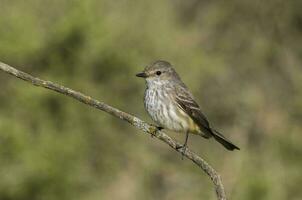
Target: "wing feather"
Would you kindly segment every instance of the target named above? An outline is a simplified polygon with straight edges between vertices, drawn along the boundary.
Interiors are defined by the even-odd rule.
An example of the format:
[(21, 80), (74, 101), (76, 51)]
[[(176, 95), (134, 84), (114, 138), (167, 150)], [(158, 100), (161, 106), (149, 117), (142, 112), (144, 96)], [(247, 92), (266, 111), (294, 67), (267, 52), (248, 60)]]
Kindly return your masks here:
[(180, 108), (188, 114), (193, 120), (193, 121), (199, 125), (202, 131), (209, 131), (210, 129), (209, 123), (207, 119), (203, 113), (202, 112), (199, 106), (194, 100), (192, 96), (189, 92), (184, 89), (181, 89), (176, 95), (176, 101)]

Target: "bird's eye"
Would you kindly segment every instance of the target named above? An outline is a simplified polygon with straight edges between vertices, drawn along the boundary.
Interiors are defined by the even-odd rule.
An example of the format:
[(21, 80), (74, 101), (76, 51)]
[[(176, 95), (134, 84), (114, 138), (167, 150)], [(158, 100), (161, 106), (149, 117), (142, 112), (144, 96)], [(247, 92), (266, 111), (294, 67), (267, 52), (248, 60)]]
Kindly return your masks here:
[(158, 75), (161, 75), (161, 71), (158, 71), (157, 70), (156, 75), (160, 76)]

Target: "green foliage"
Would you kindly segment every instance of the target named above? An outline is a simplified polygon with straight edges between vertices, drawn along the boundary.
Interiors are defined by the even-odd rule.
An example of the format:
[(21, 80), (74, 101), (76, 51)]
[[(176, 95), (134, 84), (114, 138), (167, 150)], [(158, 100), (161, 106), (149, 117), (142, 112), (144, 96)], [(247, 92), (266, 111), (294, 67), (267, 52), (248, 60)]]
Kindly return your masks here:
[[(302, 23), (301, 0), (283, 1), (278, 0), (260, 1), (235, 0), (227, 1), (201, 1), (197, 0), (183, 1), (121, 1), (97, 0), (75, 1), (43, 0), (12, 1), (0, 0), (0, 59), (29, 73), (73, 88), (147, 120), (142, 101), (144, 82), (135, 78), (134, 74), (142, 70), (145, 65), (156, 59), (164, 59), (172, 62), (183, 79), (195, 95), (213, 125), (242, 148), (239, 152), (226, 152), (222, 147), (211, 140), (207, 141), (196, 136), (191, 136), (190, 147), (207, 159), (221, 173), (229, 199), (263, 199), (268, 200), (301, 199), (302, 139), (302, 89)], [(62, 96), (30, 85), (0, 72), (1, 89), (0, 94), (0, 199), (5, 200), (134, 199), (215, 199), (212, 183), (200, 170), (164, 145), (142, 134), (124, 122)], [(169, 132), (172, 137), (183, 140), (184, 136)]]

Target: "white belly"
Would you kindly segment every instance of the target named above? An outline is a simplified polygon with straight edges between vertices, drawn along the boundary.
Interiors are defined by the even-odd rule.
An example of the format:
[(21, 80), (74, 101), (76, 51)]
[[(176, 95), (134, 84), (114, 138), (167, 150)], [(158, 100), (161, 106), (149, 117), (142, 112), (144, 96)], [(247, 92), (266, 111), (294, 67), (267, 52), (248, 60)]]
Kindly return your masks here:
[(172, 100), (171, 96), (167, 95), (168, 94), (164, 92), (160, 93), (159, 90), (151, 89), (147, 89), (145, 95), (145, 107), (147, 111), (153, 120), (161, 126), (167, 129), (180, 132), (187, 132), (185, 131), (195, 132), (196, 126), (192, 119), (182, 110), (178, 107), (177, 103)]

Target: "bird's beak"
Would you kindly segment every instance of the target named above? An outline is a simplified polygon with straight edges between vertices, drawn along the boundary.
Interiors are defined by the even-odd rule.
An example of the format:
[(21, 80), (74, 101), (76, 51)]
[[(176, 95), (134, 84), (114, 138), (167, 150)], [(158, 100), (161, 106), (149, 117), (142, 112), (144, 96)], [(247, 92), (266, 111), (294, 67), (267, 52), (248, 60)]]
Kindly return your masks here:
[(145, 78), (147, 78), (148, 77), (146, 73), (145, 72), (141, 72), (135, 75), (138, 77)]

